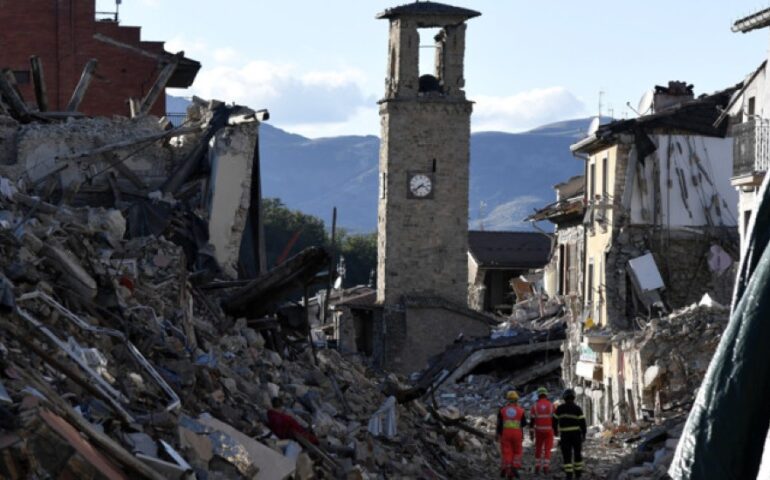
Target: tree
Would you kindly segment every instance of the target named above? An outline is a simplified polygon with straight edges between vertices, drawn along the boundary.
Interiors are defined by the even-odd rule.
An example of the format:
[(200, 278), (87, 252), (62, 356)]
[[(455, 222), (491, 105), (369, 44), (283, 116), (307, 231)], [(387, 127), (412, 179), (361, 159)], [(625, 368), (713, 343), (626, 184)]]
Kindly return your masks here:
[[(268, 198), (263, 200), (264, 227), (266, 255), (269, 268), (311, 246), (324, 246), (328, 248), (330, 244), (330, 237), (322, 220), (314, 216), (290, 209), (278, 198)], [(342, 229), (337, 230), (337, 261), (340, 255), (345, 259), (345, 273), (344, 286), (364, 285), (369, 283), (371, 272), (376, 268), (377, 254), (377, 233), (359, 234), (351, 234)]]
[(343, 231), (338, 235), (339, 239), (338, 242), (339, 254), (343, 256), (345, 260), (345, 286), (364, 285), (368, 284), (372, 271), (376, 269), (377, 257), (377, 237), (376, 233), (361, 234), (349, 234)]
[(280, 199), (274, 198), (263, 199), (263, 206), (265, 241), (265, 245), (268, 268), (272, 268), (278, 263), (310, 246), (321, 246), (327, 244), (324, 223), (321, 219), (286, 207)]

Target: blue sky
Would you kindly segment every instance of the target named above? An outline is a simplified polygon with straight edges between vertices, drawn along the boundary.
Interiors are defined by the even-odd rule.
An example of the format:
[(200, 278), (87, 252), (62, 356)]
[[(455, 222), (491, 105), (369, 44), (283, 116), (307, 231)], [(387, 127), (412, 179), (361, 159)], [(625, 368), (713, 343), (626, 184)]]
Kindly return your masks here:
[[(473, 130), (523, 131), (548, 122), (597, 114), (599, 94), (603, 90), (604, 115), (611, 107), (616, 117), (635, 115), (625, 107), (627, 101), (635, 107), (644, 91), (670, 80), (684, 80), (694, 84), (696, 93), (712, 92), (740, 81), (766, 57), (770, 38), (768, 29), (744, 34), (730, 32), (732, 21), (765, 6), (753, 0), (657, 0), (635, 1), (601, 0), (535, 2), (520, 0), (469, 0), (449, 3), (482, 11), (482, 16), (469, 21), (466, 55), (466, 90), (469, 98), (477, 102), (473, 118)], [(184, 95), (196, 95), (270, 109), (273, 125), (312, 137), (349, 134), (379, 134), (376, 100), (383, 94), (387, 46), (387, 21), (373, 19), (376, 13), (403, 1), (361, 0), (206, 0), (123, 0), (120, 19), (124, 25), (141, 25), (145, 40), (166, 40), (167, 50), (183, 50), (204, 65), (194, 87), (187, 91), (170, 91)], [(115, 0), (97, 0), (98, 7), (109, 9)]]

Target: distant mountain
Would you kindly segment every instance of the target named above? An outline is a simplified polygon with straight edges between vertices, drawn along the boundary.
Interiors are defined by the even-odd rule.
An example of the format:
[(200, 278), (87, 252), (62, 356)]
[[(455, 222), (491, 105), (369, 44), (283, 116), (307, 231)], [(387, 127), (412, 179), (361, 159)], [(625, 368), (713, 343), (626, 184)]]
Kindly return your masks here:
[[(338, 206), (338, 225), (354, 232), (367, 232), (376, 230), (377, 209), (379, 137), (373, 136), (347, 136), (311, 139), (284, 131), (267, 123), (260, 128), (260, 142), (263, 196), (279, 197), (287, 206), (320, 217), (330, 226), (332, 207)], [(469, 219), (472, 228), (494, 230), (529, 229), (529, 225), (521, 220), (535, 209), (555, 200), (553, 185), (583, 172), (584, 163), (570, 155), (569, 146), (584, 136), (591, 119), (585, 118), (552, 123), (523, 133), (484, 132), (474, 133), (471, 138), (470, 203)]]

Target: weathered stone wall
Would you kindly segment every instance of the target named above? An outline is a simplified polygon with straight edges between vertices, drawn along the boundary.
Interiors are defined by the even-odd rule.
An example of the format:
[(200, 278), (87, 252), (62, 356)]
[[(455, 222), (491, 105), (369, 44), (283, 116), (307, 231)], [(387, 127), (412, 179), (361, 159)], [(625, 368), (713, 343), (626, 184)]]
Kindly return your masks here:
[(725, 227), (705, 229), (654, 229), (648, 226), (626, 226), (619, 231), (608, 255), (608, 265), (614, 266), (607, 269), (606, 290), (608, 316), (614, 328), (628, 328), (635, 312), (630, 309), (632, 289), (626, 269), (629, 260), (644, 254), (647, 250), (652, 253), (665, 285), (662, 296), (666, 304), (673, 310), (699, 301), (706, 292), (719, 303), (729, 304), (734, 280), (731, 269), (721, 274), (711, 271), (708, 264), (708, 253), (712, 245), (719, 245), (737, 260), (738, 244), (738, 235), (736, 227)]
[(242, 235), (246, 225), (250, 203), (252, 167), (254, 154), (258, 139), (258, 121), (224, 128), (214, 136), (209, 151), (209, 159), (212, 170), (209, 195), (210, 199), (209, 220), (208, 224), (210, 241), (214, 247), (215, 255), (219, 264), (228, 275), (236, 277)]
[(382, 366), (393, 371), (406, 374), (426, 368), (429, 358), (442, 352), (461, 334), (466, 338), (488, 336), (491, 330), (489, 324), (481, 314), (444, 304), (439, 299), (432, 302), (428, 301), (421, 305), (402, 306), (383, 310), (385, 336), (380, 339), (383, 357)]
[[(0, 170), (1, 174), (17, 179), (21, 174), (28, 182), (35, 182), (62, 165), (65, 160), (57, 160), (56, 156), (67, 156), (84, 152), (111, 144), (163, 133), (163, 128), (156, 117), (139, 117), (131, 119), (121, 117), (101, 118), (84, 118), (56, 123), (32, 123), (19, 127), (16, 146), (16, 162)], [(66, 161), (69, 166), (59, 174), (60, 185), (65, 189), (87, 181), (97, 185), (107, 184), (107, 175), (93, 175), (110, 169), (107, 167), (118, 159), (129, 158), (123, 163), (151, 187), (159, 184), (169, 175), (173, 162), (173, 151), (160, 141), (135, 145), (87, 158)], [(117, 179), (122, 183), (127, 182), (121, 175)]]
[[(466, 101), (434, 100), (425, 99), (405, 102), (395, 101), (385, 103), (381, 105), (382, 139), (380, 159), (381, 188), (385, 189), (380, 198), (378, 212), (378, 302), (397, 303), (403, 294), (427, 294), (438, 295), (462, 304), (467, 303), (468, 202), (470, 119), (472, 104)], [(408, 199), (408, 173), (412, 171), (432, 172), (435, 161), (433, 197), (426, 199)]]

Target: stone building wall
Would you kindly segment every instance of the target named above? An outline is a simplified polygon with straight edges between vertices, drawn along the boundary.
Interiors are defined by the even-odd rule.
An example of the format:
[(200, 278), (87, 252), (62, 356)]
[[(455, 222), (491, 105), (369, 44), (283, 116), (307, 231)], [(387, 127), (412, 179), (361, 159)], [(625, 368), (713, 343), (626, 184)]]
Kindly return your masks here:
[[(423, 99), (405, 102), (392, 101), (381, 104), (382, 139), (380, 158), (381, 192), (378, 211), (378, 303), (397, 303), (403, 294), (423, 294), (438, 295), (455, 302), (466, 304), (468, 271), (468, 218), (470, 116), (472, 107), (470, 102), (445, 99)], [(408, 198), (408, 173), (417, 171), (434, 173), (433, 197), (425, 199)]]
[(737, 261), (738, 255), (738, 233), (736, 227), (673, 229), (653, 228), (649, 226), (626, 226), (619, 231), (607, 258), (608, 265), (606, 282), (608, 286), (606, 291), (608, 315), (614, 326), (621, 329), (628, 328), (635, 312), (631, 307), (632, 288), (626, 269), (629, 260), (642, 255), (648, 251), (652, 253), (665, 285), (662, 295), (664, 301), (670, 309), (681, 308), (698, 301), (707, 293), (719, 303), (729, 304), (734, 280), (733, 269), (722, 273), (712, 272), (708, 263), (708, 254), (712, 245), (719, 245)]
[(387, 309), (383, 312), (386, 333), (383, 366), (389, 370), (406, 374), (424, 369), (431, 357), (442, 352), (461, 334), (466, 338), (483, 337), (490, 335), (490, 324), (481, 315), (433, 302), (428, 302), (423, 305), (406, 306), (402, 309)]

